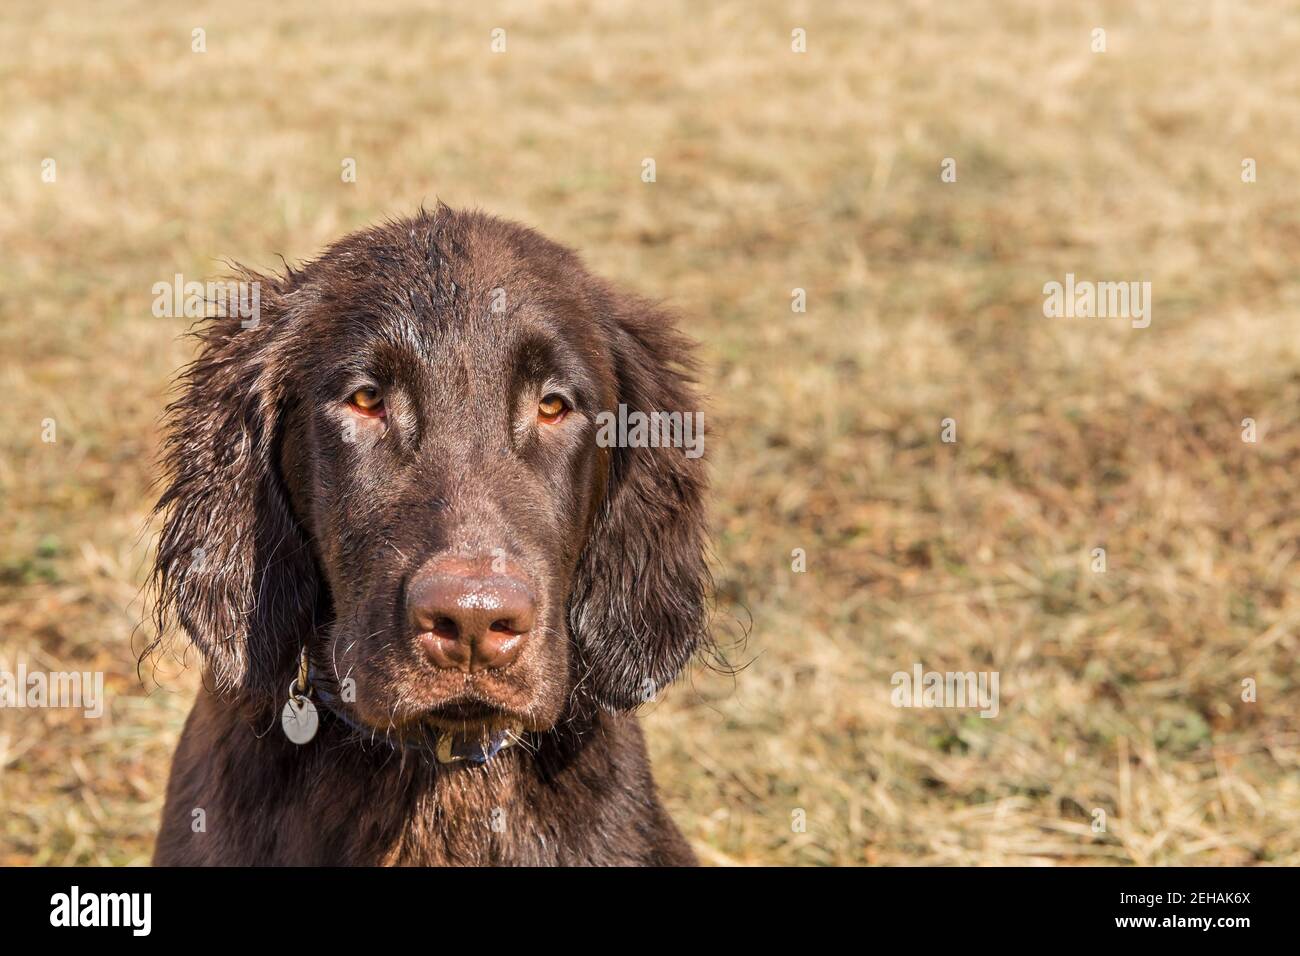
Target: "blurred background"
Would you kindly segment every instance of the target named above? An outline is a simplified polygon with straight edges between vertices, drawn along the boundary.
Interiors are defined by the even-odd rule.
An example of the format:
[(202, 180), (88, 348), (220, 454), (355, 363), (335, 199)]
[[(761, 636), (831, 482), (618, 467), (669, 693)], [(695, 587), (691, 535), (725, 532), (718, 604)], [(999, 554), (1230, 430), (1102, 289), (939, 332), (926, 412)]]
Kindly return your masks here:
[[(442, 200), (521, 220), (581, 252), (595, 272), (679, 308), (706, 361), (720, 639), (749, 634), (735, 677), (699, 670), (643, 713), (664, 800), (704, 862), (715, 864), (1300, 864), (1300, 689), (1297, 685), (1300, 354), (1300, 11), (1292, 2), (1165, 2), (605, 3), (208, 3), (181, 10), (144, 2), (50, 4), (9, 0), (0, 14), (0, 375), (0, 669), (104, 671), (109, 707), (99, 721), (72, 710), (0, 710), (0, 864), (135, 864), (148, 862), (170, 757), (198, 679), (193, 652), (136, 667), (151, 632), (141, 591), (151, 546), (157, 424), (174, 373), (191, 355), (185, 320), (153, 317), (153, 283), (222, 276), (230, 259), (265, 269), (310, 258), (344, 232)], [(890, 674), (924, 668), (1000, 673), (1000, 715), (892, 707)], [(1152, 282), (1152, 323), (1043, 317), (1044, 283), (1085, 279)]]

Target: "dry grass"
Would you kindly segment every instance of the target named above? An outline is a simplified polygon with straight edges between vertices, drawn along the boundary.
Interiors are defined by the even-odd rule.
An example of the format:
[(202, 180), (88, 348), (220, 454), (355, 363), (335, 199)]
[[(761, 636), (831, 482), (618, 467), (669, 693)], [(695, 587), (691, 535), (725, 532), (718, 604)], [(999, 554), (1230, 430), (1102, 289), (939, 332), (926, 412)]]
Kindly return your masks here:
[[(1300, 15), (1286, 2), (1044, 4), (1006, 0), (885, 4), (599, 3), (393, 5), (359, 15), (342, 4), (224, 2), (181, 14), (148, 3), (51, 5), (23, 0), (1, 22), (0, 324), (5, 402), (0, 407), (0, 657), (48, 670), (103, 669), (112, 695), (109, 716), (92, 722), (59, 710), (0, 712), (0, 863), (140, 863), (148, 858), (168, 760), (193, 691), (193, 671), (135, 674), (156, 420), (170, 376), (187, 355), (180, 322), (150, 316), (154, 281), (219, 273), (224, 256), (263, 266), (310, 255), (341, 232), (440, 198), (521, 219), (584, 251), (596, 270), (672, 302), (690, 316), (711, 371), (720, 633), (753, 619), (745, 670), (733, 680), (702, 672), (646, 714), (659, 780), (675, 815), (705, 861), (720, 863), (1300, 863), (1300, 691), (1296, 679), (1300, 445), (1296, 262), (1300, 260)], [(1043, 319), (1041, 286), (1064, 275), (1153, 282), (1154, 323)], [(891, 707), (889, 675), (920, 661), (929, 669), (1000, 671), (1001, 715)], [(489, 30), (508, 28), (508, 53), (489, 54)], [(789, 52), (794, 26), (808, 29), (809, 53)], [(791, 288), (808, 289), (808, 313), (790, 313)], [(1107, 28), (1108, 52), (1089, 52), (1092, 27)], [(190, 52), (190, 30), (206, 27), (208, 53)], [(942, 158), (957, 158), (958, 182), (939, 182)], [(956, 445), (938, 441), (944, 417), (958, 421)], [(1242, 158), (1257, 159), (1259, 182), (1240, 182)], [(1095, 546), (1109, 551), (1105, 575), (1087, 567)], [(1259, 421), (1259, 443), (1240, 440), (1244, 417)], [(358, 182), (340, 182), (343, 158), (357, 159)], [(57, 183), (40, 182), (43, 158), (57, 159)], [(40, 442), (42, 419), (57, 420), (58, 442)], [(638, 178), (645, 156), (659, 165), (655, 185)], [(807, 573), (790, 572), (794, 547), (807, 550)], [(1239, 699), (1245, 677), (1258, 681), (1258, 703)], [(1107, 811), (1107, 833), (1091, 832), (1092, 809)], [(807, 833), (792, 832), (794, 809), (807, 811)]]

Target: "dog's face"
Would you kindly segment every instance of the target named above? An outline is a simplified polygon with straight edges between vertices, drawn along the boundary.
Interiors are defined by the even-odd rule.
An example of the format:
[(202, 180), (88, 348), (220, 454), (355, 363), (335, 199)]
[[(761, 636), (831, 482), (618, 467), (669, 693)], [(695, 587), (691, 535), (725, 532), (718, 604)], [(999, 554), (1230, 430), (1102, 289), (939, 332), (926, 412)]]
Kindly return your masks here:
[(619, 409), (690, 413), (699, 408), (683, 372), (686, 350), (664, 314), (590, 276), (570, 253), (521, 227), (440, 207), (436, 214), (350, 236), (299, 272), (261, 281), (261, 316), (214, 319), (173, 414), (167, 457), (171, 482), (158, 507), (166, 514), (157, 567), (161, 618), (173, 611), (208, 658), (209, 670), (222, 688), (259, 699), (285, 696), (301, 646), (308, 647), (315, 682), (358, 722), (386, 735), (426, 727), (547, 729), (582, 701), (627, 708), (651, 696), (676, 674), (704, 634), (703, 466), (678, 447), (601, 447), (597, 416)]
[[(301, 336), (310, 342), (285, 383), (289, 404), (281, 460), (293, 510), (315, 544), (315, 555), (331, 599), (333, 622), (314, 655), (331, 685), (350, 680), (356, 715), (368, 725), (520, 721), (529, 729), (545, 729), (559, 717), (571, 686), (567, 607), (574, 573), (608, 480), (610, 451), (597, 445), (597, 413), (617, 404), (612, 358), (597, 314), (581, 286), (556, 284), (547, 259), (535, 263), (511, 250), (490, 246), (468, 250), (463, 268), (442, 263), (431, 280), (422, 260), (413, 279), (405, 264), (356, 272), (335, 266), (335, 252), (323, 262), (321, 302), (304, 310)], [(457, 283), (454, 297), (439, 289), (438, 280)]]

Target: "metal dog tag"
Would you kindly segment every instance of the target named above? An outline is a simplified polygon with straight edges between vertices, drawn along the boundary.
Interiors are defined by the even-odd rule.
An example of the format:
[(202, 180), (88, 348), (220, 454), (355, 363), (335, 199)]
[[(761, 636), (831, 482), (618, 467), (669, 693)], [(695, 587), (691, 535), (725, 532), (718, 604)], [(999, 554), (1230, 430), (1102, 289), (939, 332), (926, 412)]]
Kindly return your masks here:
[(311, 741), (317, 732), (319, 719), (316, 707), (311, 700), (305, 697), (290, 697), (282, 711), (282, 729), (289, 740), (298, 745), (302, 745)]

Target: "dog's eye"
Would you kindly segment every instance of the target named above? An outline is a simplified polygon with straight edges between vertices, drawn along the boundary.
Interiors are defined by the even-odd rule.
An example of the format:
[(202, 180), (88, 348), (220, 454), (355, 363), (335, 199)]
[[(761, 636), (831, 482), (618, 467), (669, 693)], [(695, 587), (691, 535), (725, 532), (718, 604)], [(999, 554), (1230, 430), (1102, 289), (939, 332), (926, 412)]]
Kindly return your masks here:
[(374, 416), (383, 414), (384, 408), (383, 398), (378, 389), (367, 387), (356, 390), (350, 397), (349, 402), (355, 409), (364, 414)]
[(541, 399), (538, 405), (538, 421), (543, 424), (554, 424), (559, 422), (570, 409), (563, 397), (555, 394), (549, 394)]

